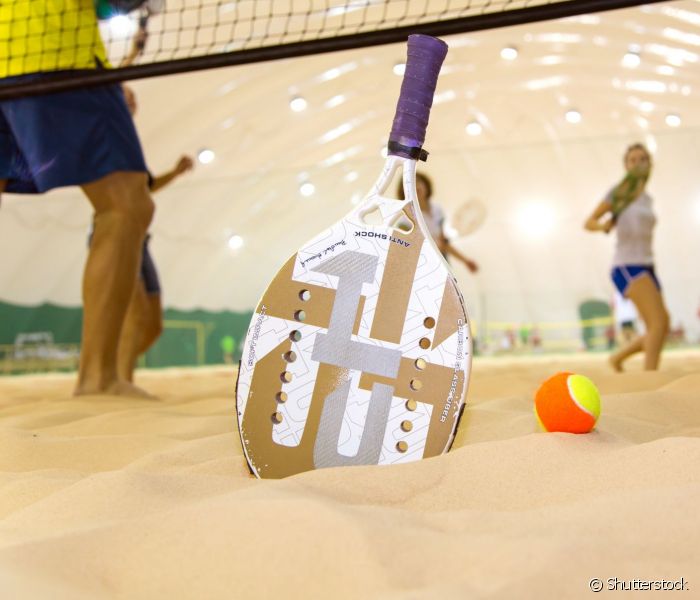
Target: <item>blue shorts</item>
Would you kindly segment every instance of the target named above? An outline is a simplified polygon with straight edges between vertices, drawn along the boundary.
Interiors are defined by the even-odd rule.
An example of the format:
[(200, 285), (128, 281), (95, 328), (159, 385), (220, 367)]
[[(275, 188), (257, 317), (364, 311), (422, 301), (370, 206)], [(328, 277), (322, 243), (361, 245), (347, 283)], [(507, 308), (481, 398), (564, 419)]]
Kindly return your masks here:
[[(146, 165), (138, 136), (119, 83), (94, 87), (0, 101), (0, 179), (8, 179), (5, 191), (16, 193), (41, 193), (56, 187), (80, 185), (95, 181), (115, 171), (146, 172)], [(50, 78), (57, 73), (38, 73), (1, 79), (0, 84)]]
[(643, 275), (648, 274), (651, 278), (657, 289), (661, 290), (661, 286), (652, 265), (621, 265), (613, 268), (611, 275), (612, 280), (615, 286), (623, 297), (626, 297), (626, 292), (630, 284), (636, 279)]

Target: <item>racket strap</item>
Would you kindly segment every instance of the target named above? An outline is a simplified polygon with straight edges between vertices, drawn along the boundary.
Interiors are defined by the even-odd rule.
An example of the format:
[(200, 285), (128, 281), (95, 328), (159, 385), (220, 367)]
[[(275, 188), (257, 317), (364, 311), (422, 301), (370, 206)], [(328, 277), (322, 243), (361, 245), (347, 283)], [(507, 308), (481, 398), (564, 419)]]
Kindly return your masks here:
[(388, 141), (388, 149), (391, 154), (400, 153), (403, 155), (407, 155), (412, 159), (416, 160), (427, 161), (429, 153), (421, 147), (412, 147), (406, 146), (395, 141)]

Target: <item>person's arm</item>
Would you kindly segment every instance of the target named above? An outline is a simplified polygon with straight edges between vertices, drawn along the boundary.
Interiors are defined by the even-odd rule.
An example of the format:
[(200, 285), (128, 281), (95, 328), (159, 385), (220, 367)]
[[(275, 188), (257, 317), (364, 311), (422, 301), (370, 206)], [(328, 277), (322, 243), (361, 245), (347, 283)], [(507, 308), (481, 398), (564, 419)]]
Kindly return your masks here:
[(453, 246), (445, 236), (441, 236), (442, 239), (438, 242), (438, 247), (447, 254), (454, 257), (465, 265), (468, 270), (472, 273), (476, 273), (478, 270), (478, 266), (476, 262), (468, 258)]
[(601, 220), (607, 213), (612, 211), (612, 206), (609, 200), (605, 199), (599, 203), (599, 204), (593, 212), (584, 223), (584, 228), (589, 231), (601, 231), (608, 233), (612, 228), (614, 223), (612, 217), (609, 218), (602, 221)]
[(441, 211), (437, 205), (435, 205), (437, 214), (436, 217), (438, 220), (440, 231), (440, 235), (435, 240), (437, 246), (440, 252), (444, 255), (448, 255), (452, 256), (464, 264), (471, 273), (475, 273), (478, 271), (478, 267), (477, 263), (467, 257), (454, 247), (444, 233), (444, 218)]
[(139, 29), (134, 36), (129, 54), (123, 58), (119, 65), (120, 68), (127, 67), (133, 64), (136, 59), (143, 50), (148, 36), (147, 31), (144, 27), (140, 26)]
[(192, 158), (188, 156), (182, 156), (171, 170), (154, 177), (150, 189), (152, 192), (156, 192), (169, 184), (180, 175), (192, 169), (194, 165)]

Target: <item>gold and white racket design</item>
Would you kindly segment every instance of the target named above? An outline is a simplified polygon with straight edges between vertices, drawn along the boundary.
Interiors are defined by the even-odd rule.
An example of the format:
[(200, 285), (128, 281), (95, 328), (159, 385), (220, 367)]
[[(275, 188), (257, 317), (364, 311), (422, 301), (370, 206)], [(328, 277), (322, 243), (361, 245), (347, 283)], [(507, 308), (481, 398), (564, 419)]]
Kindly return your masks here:
[[(258, 477), (279, 478), (318, 468), (358, 465), (385, 465), (409, 462), (447, 452), (453, 439), (465, 397), (471, 365), (471, 337), (463, 300), (448, 266), (435, 245), (422, 218), (416, 195), (415, 174), (416, 160), (426, 155), (422, 148), (437, 78), (448, 47), (443, 42), (426, 35), (409, 36), (407, 64), (389, 144), (389, 155), (381, 175), (363, 202), (339, 221), (302, 246), (277, 273), (256, 308), (245, 340), (237, 385), (237, 411), (242, 445), (251, 471)], [(405, 201), (382, 196), (402, 168)]]

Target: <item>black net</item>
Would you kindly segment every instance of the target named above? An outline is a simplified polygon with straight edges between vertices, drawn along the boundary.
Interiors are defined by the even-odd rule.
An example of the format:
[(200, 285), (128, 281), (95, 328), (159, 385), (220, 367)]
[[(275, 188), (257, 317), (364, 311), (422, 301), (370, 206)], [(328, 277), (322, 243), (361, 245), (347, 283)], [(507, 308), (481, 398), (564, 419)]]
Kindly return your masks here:
[(47, 71), (84, 70), (89, 72), (60, 74), (46, 82), (5, 81), (0, 88), (0, 97), (75, 87), (81, 85), (186, 71), (403, 41), (410, 32), (441, 35), (513, 25), (661, 1), (613, 0), (150, 0), (0, 0), (0, 78)]

